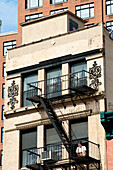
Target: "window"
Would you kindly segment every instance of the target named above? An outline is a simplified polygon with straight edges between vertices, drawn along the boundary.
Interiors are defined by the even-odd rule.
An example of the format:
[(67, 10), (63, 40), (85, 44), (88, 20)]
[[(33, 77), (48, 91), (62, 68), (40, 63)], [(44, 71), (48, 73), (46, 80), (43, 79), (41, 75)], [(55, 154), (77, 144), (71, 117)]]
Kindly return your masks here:
[(6, 63), (3, 63), (3, 77), (5, 77), (6, 73)]
[(110, 22), (106, 22), (106, 28), (111, 31), (113, 30), (113, 21), (108, 21)]
[(4, 128), (2, 126), (1, 131), (1, 143), (3, 143), (4, 137)]
[(79, 140), (83, 140), (88, 138), (88, 122), (87, 121), (85, 122), (81, 122), (77, 123), (79, 122), (73, 123), (71, 125), (71, 136), (72, 140), (77, 140), (75, 139)]
[(2, 84), (2, 97), (4, 100), (5, 96), (5, 84)]
[(84, 18), (82, 19), (94, 17), (94, 3), (89, 3), (91, 4), (79, 5), (81, 6), (76, 6), (76, 15), (79, 17)]
[(3, 150), (1, 150), (1, 167), (3, 164)]
[(5, 58), (7, 51), (8, 50), (6, 49), (11, 48), (16, 46), (16, 41), (14, 40), (15, 41), (4, 42), (3, 45), (3, 55)]
[(69, 0), (50, 0), (50, 4), (54, 4), (66, 2)]
[(42, 13), (38, 13), (40, 14), (37, 14), (25, 16), (25, 20), (26, 22), (29, 21), (34, 20), (38, 18), (40, 18), (44, 15)]
[(46, 143), (47, 151), (53, 150), (54, 151), (59, 154), (56, 155), (58, 155), (58, 159), (61, 160), (62, 158), (62, 148), (61, 141), (55, 129), (53, 128), (46, 128)]
[(42, 6), (42, 0), (25, 0), (25, 9), (28, 9), (40, 7)]
[(78, 24), (74, 21), (71, 19), (69, 19), (69, 31), (73, 31), (77, 29), (78, 28)]
[(113, 14), (113, 0), (107, 0), (106, 3), (106, 14), (109, 15)]
[(35, 73), (29, 74), (28, 72), (28, 74), (24, 76), (23, 81), (23, 106), (28, 106), (33, 104), (28, 100), (26, 99), (27, 97), (28, 90), (30, 93), (29, 88), (29, 87), (28, 83), (32, 83), (33, 81), (33, 83), (38, 81), (38, 73), (37, 72)]
[(51, 15), (61, 12), (69, 10), (67, 9), (69, 8), (64, 8), (62, 9), (61, 9), (50, 11), (50, 15)]
[(2, 105), (2, 120), (4, 120), (4, 105)]
[(34, 129), (24, 130), (26, 131), (21, 131), (21, 167), (25, 167), (27, 165), (34, 164), (32, 163), (36, 164), (37, 160), (37, 155), (33, 154), (34, 153), (30, 154), (31, 153), (27, 151), (30, 151), (36, 153), (37, 153), (37, 130), (35, 127)]
[(60, 67), (59, 68), (55, 68), (47, 71), (47, 81), (46, 88), (47, 98), (51, 98), (59, 96), (61, 96), (62, 92), (61, 89), (62, 91), (62, 83), (61, 79), (62, 71)]
[(87, 74), (86, 69), (87, 71), (87, 66), (86, 62), (82, 62), (80, 63), (76, 63), (71, 65), (71, 73), (72, 73), (70, 77), (70, 84), (71, 88), (77, 87), (78, 86), (87, 85)]
[(88, 137), (88, 120), (86, 119), (81, 119), (83, 120), (79, 119), (81, 120), (74, 120), (70, 121), (70, 131), (71, 137), (73, 144), (72, 153), (73, 151), (74, 156), (78, 156), (76, 154), (76, 150), (78, 142), (81, 142), (83, 145), (84, 146), (86, 147), (87, 151), (86, 155), (87, 153), (88, 155), (88, 141), (87, 143)]

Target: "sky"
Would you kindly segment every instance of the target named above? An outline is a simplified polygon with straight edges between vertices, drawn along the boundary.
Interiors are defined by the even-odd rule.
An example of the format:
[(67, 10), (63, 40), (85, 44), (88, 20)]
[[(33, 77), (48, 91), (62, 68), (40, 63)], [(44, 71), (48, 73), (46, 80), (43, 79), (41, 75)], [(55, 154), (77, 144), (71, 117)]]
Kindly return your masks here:
[(2, 20), (1, 33), (3, 33), (13, 31), (17, 31), (18, 29), (18, 0), (0, 0), (0, 19)]

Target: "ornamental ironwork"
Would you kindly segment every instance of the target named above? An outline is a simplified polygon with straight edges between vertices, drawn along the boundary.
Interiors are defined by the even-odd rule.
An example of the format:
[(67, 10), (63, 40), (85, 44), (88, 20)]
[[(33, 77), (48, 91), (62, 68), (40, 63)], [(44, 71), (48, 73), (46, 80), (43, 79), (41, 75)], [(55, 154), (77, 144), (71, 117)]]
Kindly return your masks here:
[(13, 110), (15, 107), (15, 103), (18, 103), (18, 99), (17, 101), (16, 96), (18, 96), (19, 86), (17, 85), (15, 85), (15, 81), (12, 82), (10, 87), (8, 87), (8, 98), (10, 98), (10, 100), (7, 104), (9, 105), (10, 103), (11, 107), (9, 107)]
[(102, 84), (99, 80), (99, 79), (101, 76), (101, 64), (99, 67), (96, 62), (95, 60), (92, 68), (89, 68), (89, 78), (91, 81), (90, 85), (89, 86), (96, 90), (98, 90), (98, 86)]

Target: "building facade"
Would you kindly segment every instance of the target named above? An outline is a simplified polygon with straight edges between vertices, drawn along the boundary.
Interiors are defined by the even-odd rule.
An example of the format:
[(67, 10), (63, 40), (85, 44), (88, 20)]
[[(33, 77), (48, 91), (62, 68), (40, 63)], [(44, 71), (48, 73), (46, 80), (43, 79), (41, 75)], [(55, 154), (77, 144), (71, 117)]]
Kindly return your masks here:
[[(107, 170), (107, 161), (106, 134), (100, 120), (100, 112), (104, 112), (111, 109), (109, 107), (109, 102), (113, 103), (112, 86), (112, 67), (113, 63), (112, 54), (112, 44), (113, 42), (109, 35), (109, 31), (102, 24), (98, 24), (85, 28), (84, 27), (84, 21), (68, 11), (67, 11), (28, 22), (21, 23), (22, 29), (22, 45), (9, 50), (6, 59), (6, 69), (7, 75), (6, 79), (5, 104), (5, 124), (4, 147), (3, 170), (9, 169), (13, 170), (24, 169), (93, 169), (98, 169)], [(77, 157), (76, 151), (77, 145), (81, 141), (82, 145), (86, 147), (86, 156)]]
[[(3, 150), (3, 144), (4, 124), (4, 114), (3, 116), (4, 109), (5, 79), (6, 55), (7, 48), (9, 48), (23, 44), (22, 43), (22, 26), (19, 24), (25, 22), (46, 16), (56, 14), (56, 13), (68, 10), (80, 17), (84, 19), (86, 21), (84, 25), (89, 26), (99, 23), (104, 22), (106, 27), (111, 30), (113, 29), (113, 5), (111, 0), (101, 1), (97, 0), (93, 1), (86, 1), (80, 0), (82, 1), (74, 0), (45, 0), (47, 1), (41, 0), (37, 0), (31, 1), (33, 0), (28, 0), (22, 1), (24, 0), (18, 0), (18, 32), (14, 32), (2, 34), (0, 34), (0, 47), (1, 45), (0, 52), (0, 63), (1, 67), (0, 73), (1, 71), (0, 78), (0, 95), (1, 93), (0, 100), (0, 113), (1, 117), (0, 124), (1, 141), (0, 146), (1, 158), (0, 169), (2, 168)], [(109, 146), (113, 144), (112, 140), (108, 142), (108, 153), (109, 161), (107, 162), (111, 161), (112, 157), (110, 152), (109, 150)], [(110, 110), (113, 110), (112, 106), (113, 105), (109, 103)], [(112, 164), (111, 162), (110, 165)]]

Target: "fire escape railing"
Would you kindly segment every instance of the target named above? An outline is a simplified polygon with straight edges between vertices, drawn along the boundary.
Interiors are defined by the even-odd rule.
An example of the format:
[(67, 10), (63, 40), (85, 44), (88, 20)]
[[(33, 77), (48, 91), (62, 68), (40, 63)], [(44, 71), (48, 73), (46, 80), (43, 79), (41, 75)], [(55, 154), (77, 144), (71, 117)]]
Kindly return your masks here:
[[(27, 98), (32, 97), (36, 95), (41, 95), (39, 96), (45, 97), (49, 99), (58, 97), (63, 95), (67, 93), (67, 94), (71, 93), (75, 93), (75, 90), (79, 87), (83, 87), (84, 89), (83, 93), (88, 92), (89, 90), (85, 90), (85, 86), (89, 87), (88, 84), (89, 73), (87, 71), (83, 70), (75, 73), (72, 73), (65, 75), (49, 79), (35, 82), (28, 84), (28, 90), (23, 92), (23, 95)], [(94, 90), (90, 88), (90, 91), (92, 94), (94, 91)], [(77, 93), (80, 93), (80, 91), (78, 92), (77, 90)], [(67, 91), (66, 93), (64, 92)]]
[[(53, 143), (55, 144), (51, 144), (44, 146), (46, 147), (34, 148), (29, 148), (22, 151), (22, 153), (25, 157), (24, 162), (24, 166), (28, 166), (34, 164), (44, 164), (50, 166), (55, 163), (55, 162), (60, 161), (60, 164), (64, 164), (63, 162), (64, 160), (68, 160), (69, 161), (69, 155), (66, 150), (63, 144), (61, 143)], [(97, 144), (93, 142), (87, 140), (83, 140), (83, 146), (86, 146), (86, 156), (77, 157), (79, 156), (76, 153), (77, 145), (77, 141), (73, 141), (71, 147), (71, 151), (73, 154), (74, 159), (75, 157), (75, 162), (72, 162), (74, 166), (75, 165), (83, 164), (88, 165), (92, 165), (98, 169), (100, 157), (100, 146)], [(92, 158), (92, 160), (88, 159), (91, 158)], [(68, 162), (67, 162), (68, 165), (70, 163)], [(51, 154), (52, 153), (54, 154)]]
[[(67, 93), (73, 94), (79, 96), (82, 94), (82, 95), (86, 95), (87, 93), (91, 93), (90, 94), (95, 92), (92, 88), (88, 88), (88, 84), (87, 80), (88, 80), (87, 76), (88, 72), (84, 70), (83, 69), (82, 71), (75, 73), (58, 77), (41, 81), (28, 84), (30, 89), (27, 92), (27, 99), (32, 102), (38, 103), (42, 105), (49, 118), (59, 137), (68, 154), (70, 159), (75, 160), (75, 157), (72, 152), (72, 143), (66, 133), (61, 121), (57, 116), (56, 112), (54, 110), (50, 101), (51, 98), (55, 98), (61, 96), (63, 96), (63, 94), (65, 90), (69, 92)], [(75, 161), (81, 162), (81, 160), (77, 160)], [(81, 97), (80, 97), (83, 102), (85, 103)]]

